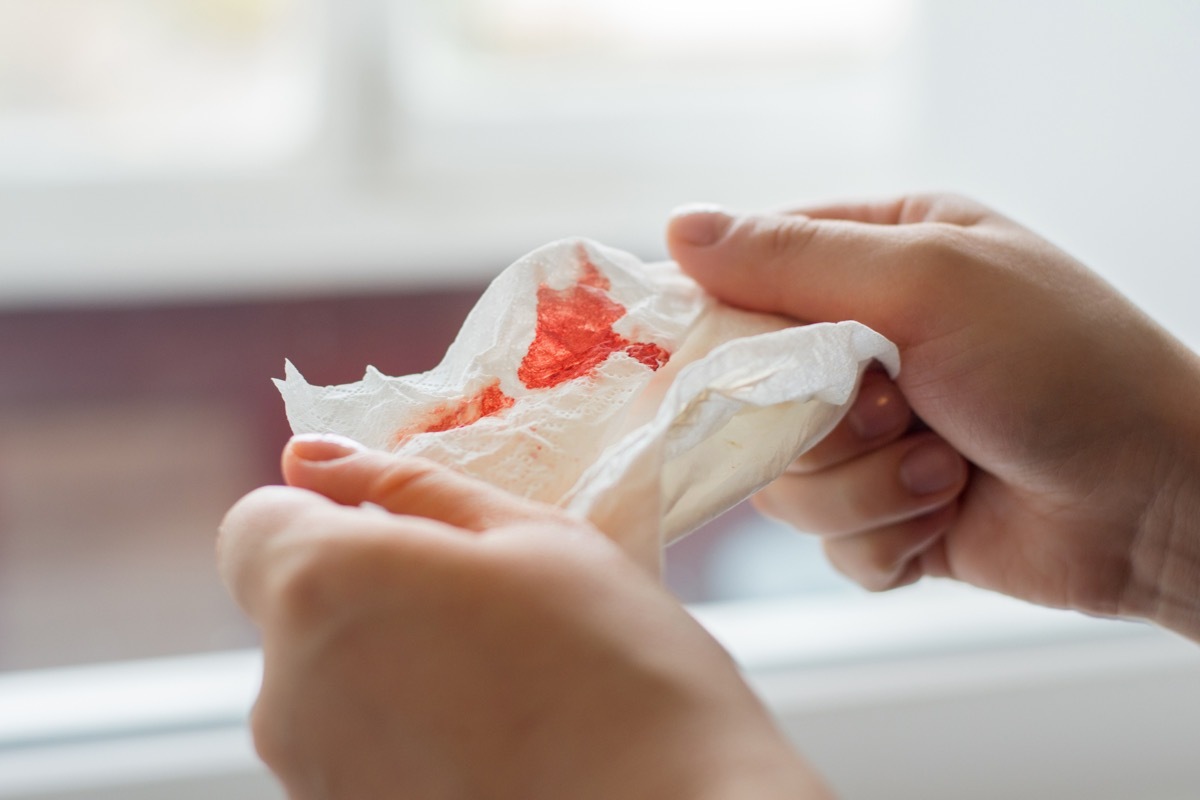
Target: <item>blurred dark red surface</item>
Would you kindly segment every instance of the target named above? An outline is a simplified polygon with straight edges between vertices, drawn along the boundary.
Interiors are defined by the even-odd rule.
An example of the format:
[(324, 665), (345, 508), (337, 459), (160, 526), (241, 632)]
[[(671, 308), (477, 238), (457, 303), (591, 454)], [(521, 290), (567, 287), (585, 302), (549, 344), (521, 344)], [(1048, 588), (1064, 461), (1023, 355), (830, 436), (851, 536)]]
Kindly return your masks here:
[(212, 543), (217, 522), (230, 504), (254, 486), (278, 482), (277, 456), (290, 431), (271, 377), (282, 375), (284, 358), (291, 358), (313, 383), (340, 383), (359, 379), (368, 363), (394, 375), (422, 371), (436, 364), (477, 297), (478, 289), (437, 292), (216, 304), (36, 309), (0, 313), (0, 670), (165, 655), (252, 644), (255, 636), (223, 593), (213, 568)]
[[(0, 312), (0, 670), (161, 656), (253, 645), (256, 637), (218, 583), (213, 560), (213, 537), (222, 514), (238, 497), (256, 486), (279, 482), (277, 455), (290, 433), (272, 377), (282, 376), (284, 358), (290, 358), (313, 384), (333, 384), (358, 380), (368, 363), (397, 376), (427, 370), (439, 362), (481, 289), (209, 304), (64, 308)], [(703, 598), (705, 557), (722, 526), (710, 527), (672, 548), (667, 579), (682, 599)]]

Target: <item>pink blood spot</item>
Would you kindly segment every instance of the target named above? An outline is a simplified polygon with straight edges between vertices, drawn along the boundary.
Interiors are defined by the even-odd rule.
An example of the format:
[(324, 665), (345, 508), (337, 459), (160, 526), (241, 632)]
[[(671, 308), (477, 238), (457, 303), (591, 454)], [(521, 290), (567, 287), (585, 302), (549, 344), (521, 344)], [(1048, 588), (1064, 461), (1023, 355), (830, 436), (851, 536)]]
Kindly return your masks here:
[(589, 259), (585, 249), (581, 246), (576, 250), (581, 262), (581, 276), (573, 287), (557, 291), (544, 284), (538, 288), (535, 337), (517, 371), (518, 378), (530, 389), (549, 388), (591, 373), (615, 352), (624, 352), (655, 371), (669, 360), (671, 354), (657, 344), (630, 341), (613, 330), (613, 324), (626, 315), (626, 308), (609, 297), (610, 282)]
[(471, 397), (467, 397), (451, 405), (440, 406), (432, 410), (424, 421), (398, 431), (394, 438), (394, 443), (398, 444), (419, 433), (435, 433), (468, 426), (485, 417), (492, 416), (512, 406), (515, 401), (500, 389), (498, 379)]

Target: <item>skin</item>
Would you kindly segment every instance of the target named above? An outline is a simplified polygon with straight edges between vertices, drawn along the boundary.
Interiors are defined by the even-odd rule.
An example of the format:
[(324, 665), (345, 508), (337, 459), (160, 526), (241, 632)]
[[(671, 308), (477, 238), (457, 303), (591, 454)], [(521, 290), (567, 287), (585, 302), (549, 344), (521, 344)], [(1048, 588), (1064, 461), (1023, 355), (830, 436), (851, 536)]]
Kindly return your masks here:
[(424, 461), (360, 451), (344, 440), (301, 437), (290, 442), (282, 462), (290, 487), (267, 487), (250, 494), (229, 511), (217, 543), (221, 571), (234, 596), (263, 632), (264, 682), (251, 722), (258, 752), (296, 800), (384, 798), (534, 800), (541, 798), (816, 798), (828, 796), (816, 776), (798, 759), (723, 650), (643, 568), (591, 526)]
[(961, 197), (931, 194), (875, 203), (811, 208), (788, 214), (730, 215), (714, 210), (677, 216), (669, 229), (670, 250), (681, 266), (713, 294), (737, 306), (786, 314), (807, 322), (859, 319), (898, 343), (904, 367), (896, 383), (873, 375), (845, 424), (757, 498), (758, 508), (801, 529), (821, 534), (831, 563), (868, 589), (883, 590), (915, 581), (924, 575), (949, 577), (1030, 601), (1100, 615), (1144, 618), (1200, 640), (1200, 463), (1200, 419), (1193, 399), (1200, 396), (1198, 358), (1094, 274), (1040, 237), (985, 207)]
[[(264, 633), (264, 683), (252, 722), (259, 752), (296, 800), (344, 798), (816, 798), (828, 793), (780, 734), (723, 651), (639, 565), (594, 529), (545, 506), (523, 500), (426, 462), (367, 452), (334, 437), (297, 437), (284, 452), (285, 487), (260, 488), (230, 510), (217, 541), (220, 569), (234, 596)], [(844, 423), (756, 499), (763, 511), (822, 536), (831, 562), (869, 589), (883, 590), (931, 575), (951, 577), (1031, 601), (1096, 614), (1149, 619), (1200, 641), (1200, 421), (1191, 398), (1200, 397), (1200, 365), (1195, 356), (1075, 260), (994, 211), (962, 198), (938, 195), (774, 214), (732, 215), (712, 209), (680, 213), (671, 220), (667, 240), (676, 261), (712, 293), (732, 304), (812, 322), (859, 319), (899, 344), (904, 368), (896, 381), (871, 372)]]

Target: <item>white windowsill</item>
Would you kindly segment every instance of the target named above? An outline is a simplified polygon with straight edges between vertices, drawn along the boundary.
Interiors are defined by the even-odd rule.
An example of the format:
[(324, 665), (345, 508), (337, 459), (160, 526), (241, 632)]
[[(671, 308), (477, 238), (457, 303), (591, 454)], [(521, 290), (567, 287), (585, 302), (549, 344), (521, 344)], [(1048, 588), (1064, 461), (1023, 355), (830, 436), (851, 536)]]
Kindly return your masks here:
[[(954, 585), (932, 583), (889, 595), (863, 595), (700, 606), (694, 614), (735, 654), (757, 691), (789, 728), (797, 728), (805, 751), (804, 730), (815, 722), (898, 708), (925, 709), (1008, 693), (1016, 704), (1060, 686), (1092, 686), (1097, 694), (1110, 695), (1131, 680), (1150, 678), (1157, 685), (1181, 685), (1180, 712), (1200, 704), (1200, 648), (1147, 626), (1103, 621), (1037, 608)], [(129, 787), (168, 786), (179, 781), (244, 779), (269, 788), (245, 730), (245, 719), (258, 685), (261, 657), (256, 650), (16, 673), (0, 676), (0, 798), (67, 797), (89, 797), (99, 787), (132, 792)], [(1145, 738), (1153, 746), (1153, 730)]]

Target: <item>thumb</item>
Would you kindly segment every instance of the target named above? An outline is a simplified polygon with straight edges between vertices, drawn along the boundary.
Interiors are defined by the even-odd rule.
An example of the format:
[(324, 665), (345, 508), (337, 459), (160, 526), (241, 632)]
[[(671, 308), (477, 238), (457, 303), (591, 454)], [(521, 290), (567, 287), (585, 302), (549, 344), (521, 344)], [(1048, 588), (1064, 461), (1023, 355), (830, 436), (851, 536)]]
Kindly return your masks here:
[(471, 531), (480, 531), (517, 522), (562, 522), (566, 515), (557, 509), (514, 495), (425, 459), (401, 457), (364, 448), (351, 440), (332, 435), (310, 434), (294, 437), (285, 448), (282, 461), (283, 474), (289, 485), (314, 491), (342, 505), (375, 504), (395, 514), (428, 518)]
[(912, 302), (926, 303), (919, 292), (923, 226), (876, 224), (861, 221), (778, 214), (733, 214), (713, 208), (693, 210), (682, 209), (673, 214), (667, 232), (669, 252), (683, 270), (719, 299), (742, 308), (785, 315), (807, 322), (859, 320), (898, 342), (912, 339), (911, 322), (922, 315)]

